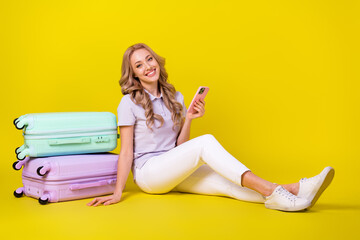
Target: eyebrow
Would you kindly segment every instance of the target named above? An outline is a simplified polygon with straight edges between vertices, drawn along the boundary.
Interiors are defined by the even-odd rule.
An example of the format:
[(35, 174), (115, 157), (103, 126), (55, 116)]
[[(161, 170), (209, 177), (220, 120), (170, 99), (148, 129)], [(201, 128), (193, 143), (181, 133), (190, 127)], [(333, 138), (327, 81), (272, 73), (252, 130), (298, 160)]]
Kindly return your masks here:
[[(144, 58), (146, 59), (151, 55), (148, 55)], [(134, 63), (137, 64), (138, 62), (142, 62), (140, 60)]]

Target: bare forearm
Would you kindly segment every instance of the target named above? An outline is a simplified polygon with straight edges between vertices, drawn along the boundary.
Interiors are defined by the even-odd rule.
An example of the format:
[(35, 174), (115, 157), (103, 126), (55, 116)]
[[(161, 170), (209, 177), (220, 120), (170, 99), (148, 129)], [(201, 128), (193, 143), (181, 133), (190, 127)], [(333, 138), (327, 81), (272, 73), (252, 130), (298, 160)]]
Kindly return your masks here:
[(177, 139), (176, 145), (178, 146), (187, 141), (190, 139), (190, 130), (192, 119), (195, 119), (203, 116), (205, 112), (205, 107), (204, 109), (205, 103), (204, 101), (200, 99), (199, 101), (196, 101), (194, 105), (195, 113), (191, 112), (187, 112), (183, 126)]
[(192, 120), (189, 118), (185, 118), (185, 121), (179, 135), (177, 139), (177, 143), (176, 144), (177, 146), (182, 144), (190, 139), (190, 132), (191, 124)]
[(117, 179), (114, 195), (121, 195), (126, 183), (127, 179), (128, 178), (132, 163), (133, 155), (132, 153), (120, 153), (119, 155), (117, 171)]

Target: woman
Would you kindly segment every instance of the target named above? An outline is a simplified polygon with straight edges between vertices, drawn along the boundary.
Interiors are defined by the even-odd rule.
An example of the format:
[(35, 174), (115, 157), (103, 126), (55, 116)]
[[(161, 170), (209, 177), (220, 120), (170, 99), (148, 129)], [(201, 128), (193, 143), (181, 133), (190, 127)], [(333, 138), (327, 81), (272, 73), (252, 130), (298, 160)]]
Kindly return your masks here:
[(187, 112), (182, 94), (166, 81), (168, 76), (164, 67), (165, 59), (156, 54), (151, 48), (144, 44), (135, 44), (127, 49), (123, 58), (120, 86), (124, 95), (118, 107), (118, 123), (121, 139), (121, 149), (118, 162), (117, 182), (114, 193), (109, 196), (96, 198), (87, 205), (92, 206), (115, 204), (120, 201), (124, 187), (130, 171), (132, 168), (135, 182), (144, 192), (156, 194), (173, 191), (226, 196), (241, 200), (265, 203), (266, 208), (288, 211), (300, 211), (311, 207), (332, 180), (334, 173), (334, 169), (330, 167), (325, 168), (319, 175), (309, 179), (304, 178), (297, 183), (280, 185), (269, 182), (257, 176), (227, 152), (212, 135), (205, 135), (189, 140), (191, 123), (193, 119), (203, 117), (205, 110), (205, 101), (199, 101), (195, 103), (195, 113)]

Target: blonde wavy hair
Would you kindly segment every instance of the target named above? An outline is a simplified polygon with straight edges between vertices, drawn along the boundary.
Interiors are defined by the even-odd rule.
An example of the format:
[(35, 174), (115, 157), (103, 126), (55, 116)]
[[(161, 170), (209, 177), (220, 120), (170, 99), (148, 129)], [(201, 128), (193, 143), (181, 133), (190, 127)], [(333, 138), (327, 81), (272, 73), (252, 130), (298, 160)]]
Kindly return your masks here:
[(176, 91), (174, 86), (168, 82), (168, 75), (165, 69), (165, 58), (162, 57), (156, 54), (150, 47), (143, 43), (139, 43), (131, 46), (126, 50), (123, 57), (122, 68), (122, 73), (121, 78), (119, 82), (121, 87), (121, 91), (123, 95), (130, 94), (131, 99), (134, 103), (139, 104), (145, 109), (146, 124), (149, 129), (152, 129), (155, 119), (161, 122), (160, 128), (164, 123), (164, 119), (159, 115), (154, 113), (151, 100), (150, 101), (149, 95), (145, 92), (143, 87), (139, 79), (134, 76), (134, 72), (131, 66), (130, 59), (132, 55), (136, 50), (144, 48), (144, 49), (148, 50), (158, 63), (160, 67), (160, 73), (158, 83), (159, 91), (161, 92), (165, 106), (168, 108), (171, 113), (171, 118), (173, 122), (173, 131), (177, 127), (181, 127), (183, 120), (184, 116), (182, 114), (183, 109), (182, 104), (176, 101), (175, 96)]

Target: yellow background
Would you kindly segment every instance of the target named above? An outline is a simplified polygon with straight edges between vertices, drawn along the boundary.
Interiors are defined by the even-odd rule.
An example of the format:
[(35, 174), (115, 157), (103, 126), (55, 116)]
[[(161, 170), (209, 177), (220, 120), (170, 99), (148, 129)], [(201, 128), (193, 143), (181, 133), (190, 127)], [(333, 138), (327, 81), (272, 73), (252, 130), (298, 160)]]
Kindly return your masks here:
[[(1, 89), (1, 146), (3, 158), (0, 164), (2, 235), (8, 234), (14, 237), (69, 239), (103, 239), (107, 238), (128, 239), (209, 239), (260, 238), (355, 239), (358, 234), (360, 218), (359, 186), (360, 156), (359, 31), (360, 24), (359, 1), (291, 1), (287, 0), (261, 1), (210, 0), (204, 1), (142, 1), (58, 1), (0, 1)], [(40, 206), (36, 200), (26, 197), (16, 200), (11, 193), (21, 185), (21, 173), (12, 170), (11, 165), (15, 160), (14, 149), (22, 144), (22, 135), (12, 124), (13, 119), (27, 113), (81, 111), (109, 111), (115, 113), (122, 96), (119, 85), (122, 56), (127, 47), (138, 42), (146, 43), (167, 60), (166, 65), (170, 81), (185, 97), (185, 103), (189, 104), (198, 86), (205, 85), (210, 87), (204, 117), (193, 122), (191, 137), (212, 133), (226, 149), (260, 176), (277, 183), (297, 182), (301, 177), (311, 177), (328, 165), (333, 166), (336, 171), (334, 182), (310, 211), (292, 214), (265, 209), (264, 205), (242, 202), (227, 198), (173, 193), (165, 195), (149, 195), (141, 192), (129, 179), (124, 199), (121, 203), (109, 207), (89, 208), (84, 205), (90, 199)]]

